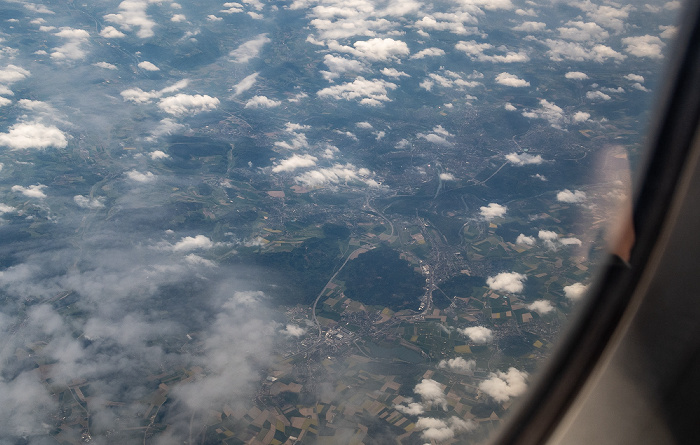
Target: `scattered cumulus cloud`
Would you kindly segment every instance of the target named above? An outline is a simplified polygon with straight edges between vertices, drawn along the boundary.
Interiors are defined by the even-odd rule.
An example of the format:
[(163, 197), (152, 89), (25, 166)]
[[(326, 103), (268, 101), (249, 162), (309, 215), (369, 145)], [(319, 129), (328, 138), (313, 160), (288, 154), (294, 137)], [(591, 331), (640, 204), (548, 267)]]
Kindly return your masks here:
[(544, 159), (539, 155), (533, 155), (525, 153), (518, 154), (514, 152), (505, 156), (506, 160), (513, 164), (518, 166), (529, 165), (537, 165), (543, 163)]
[(521, 293), (524, 287), (523, 282), (527, 279), (526, 275), (515, 272), (503, 272), (491, 277), (487, 278), (486, 282), (490, 289), (497, 291), (502, 291), (510, 293)]
[(473, 327), (469, 327), (462, 329), (458, 329), (458, 331), (469, 338), (473, 343), (478, 344), (485, 344), (493, 341), (493, 331), (487, 327), (481, 326), (475, 326)]
[(548, 314), (554, 310), (554, 308), (550, 301), (542, 299), (543, 300), (537, 300), (527, 306), (528, 309), (542, 315)]
[(85, 209), (89, 209), (93, 210), (103, 208), (105, 207), (101, 199), (81, 195), (77, 195), (73, 197), (75, 203), (80, 207)]
[(317, 187), (325, 185), (335, 185), (344, 183), (348, 183), (356, 181), (362, 182), (371, 187), (378, 187), (379, 185), (375, 180), (371, 178), (372, 174), (368, 169), (364, 168), (357, 169), (354, 165), (348, 163), (344, 165), (340, 164), (336, 164), (332, 167), (324, 168), (308, 171), (294, 178), (297, 182), (309, 187)]
[(229, 55), (237, 63), (246, 63), (253, 58), (257, 57), (265, 44), (271, 41), (267, 35), (268, 34), (261, 34), (252, 39), (242, 44), (236, 49), (230, 52)]
[(143, 61), (139, 63), (138, 62), (138, 67), (144, 70), (149, 71), (158, 71), (161, 69), (152, 63), (148, 61)]
[(64, 133), (55, 126), (47, 126), (43, 124), (34, 122), (34, 123), (23, 122), (11, 126), (7, 133), (0, 133), (0, 146), (6, 146), (13, 150), (18, 150), (34, 148), (35, 149), (41, 149), (50, 147), (63, 148), (67, 147), (67, 139)]
[(524, 393), (527, 388), (527, 382), (528, 374), (513, 367), (506, 372), (499, 371), (490, 374), (489, 379), (482, 381), (479, 385), (479, 389), (499, 403), (508, 401), (511, 397), (515, 397)]
[[(520, 51), (517, 52), (511, 51), (506, 48), (495, 48), (492, 44), (486, 43), (479, 43), (473, 40), (469, 41), (460, 41), (455, 46), (456, 49), (463, 52), (471, 59), (475, 61), (499, 63), (519, 63), (528, 62), (530, 59), (526, 52)], [(487, 54), (486, 52), (488, 49), (491, 53), (494, 48), (502, 53), (498, 54)]]
[(582, 191), (578, 190), (571, 191), (568, 188), (557, 193), (556, 199), (560, 202), (569, 203), (579, 203), (586, 200), (586, 193)]
[(523, 79), (521, 79), (514, 75), (506, 72), (498, 74), (495, 78), (496, 82), (502, 85), (512, 87), (524, 87), (531, 86), (529, 82)]
[(537, 32), (542, 31), (546, 28), (546, 24), (542, 22), (526, 21), (512, 28), (514, 31), (533, 32)]
[(394, 78), (407, 77), (412, 77), (406, 73), (402, 71), (400, 71), (394, 68), (383, 68), (380, 72), (384, 75), (388, 77)]
[(282, 161), (276, 166), (271, 170), (274, 172), (291, 172), (297, 169), (302, 168), (312, 167), (316, 165), (317, 158), (308, 154), (300, 155), (295, 154), (290, 158), (286, 159)]
[(0, 83), (9, 84), (25, 79), (31, 75), (30, 71), (18, 66), (12, 64), (8, 64), (4, 69), (0, 69)]
[(507, 207), (496, 203), (490, 203), (486, 206), (480, 207), (480, 213), (482, 217), (488, 221), (494, 219), (492, 218), (501, 217), (505, 215), (507, 211)]
[(590, 91), (586, 93), (586, 98), (590, 99), (591, 100), (601, 100), (606, 101), (611, 99), (611, 96), (600, 91)]
[(369, 80), (359, 75), (354, 81), (325, 88), (317, 92), (318, 97), (329, 97), (338, 100), (359, 100), (360, 104), (372, 106), (377, 106), (390, 100), (387, 94), (389, 89), (393, 90), (397, 88), (396, 84), (380, 79)]
[(146, 12), (150, 2), (146, 0), (126, 0), (119, 3), (119, 13), (108, 14), (104, 16), (105, 21), (115, 24), (125, 31), (131, 31), (135, 28), (139, 29), (135, 32), (138, 37), (143, 39), (152, 37), (155, 34), (153, 28), (158, 24), (150, 18)]
[(423, 417), (418, 419), (415, 425), (415, 429), (421, 432), (422, 438), (426, 440), (441, 442), (451, 439), (458, 433), (472, 431), (478, 427), (475, 422), (471, 420), (465, 420), (453, 415), (447, 421), (440, 419)]
[(577, 80), (585, 80), (589, 78), (589, 76), (585, 73), (576, 71), (566, 72), (565, 77), (566, 79)]
[(585, 294), (588, 288), (589, 287), (580, 283), (574, 283), (574, 284), (563, 287), (564, 293), (566, 298), (573, 301), (577, 301), (581, 299)]
[(454, 181), (456, 180), (455, 176), (451, 173), (443, 172), (444, 173), (440, 173), (439, 178), (440, 180), (445, 181)]
[(206, 250), (215, 246), (211, 239), (203, 235), (197, 235), (193, 237), (188, 236), (183, 238), (172, 246), (172, 250), (176, 252), (189, 252), (195, 250)]
[(303, 328), (299, 326), (291, 324), (287, 324), (285, 328), (286, 329), (284, 329), (280, 331), (283, 335), (291, 337), (298, 337), (302, 336), (306, 333), (306, 329)]
[(457, 357), (450, 359), (444, 359), (439, 362), (438, 368), (443, 369), (448, 369), (454, 372), (463, 373), (468, 373), (473, 372), (476, 366), (476, 362), (473, 360), (468, 361), (461, 357)]
[(663, 57), (662, 50), (665, 45), (659, 37), (651, 35), (643, 35), (645, 36), (627, 37), (623, 38), (622, 42), (625, 46), (625, 51), (630, 54), (637, 57), (644, 58), (658, 59)]
[(432, 47), (428, 48), (422, 50), (417, 53), (413, 54), (409, 59), (422, 59), (426, 57), (439, 57), (445, 55), (445, 51), (439, 48)]
[(98, 62), (93, 64), (93, 66), (94, 66), (105, 69), (113, 70), (117, 70), (118, 67), (115, 65), (107, 62), (101, 61), (103, 62)]
[(181, 93), (161, 99), (157, 106), (166, 113), (178, 116), (185, 115), (191, 115), (216, 109), (220, 102), (218, 98), (213, 97), (206, 95), (191, 95)]
[(13, 192), (20, 193), (25, 196), (30, 198), (34, 198), (41, 199), (48, 197), (42, 190), (48, 187), (42, 184), (35, 184), (37, 185), (32, 185), (25, 187), (18, 185), (14, 185), (11, 189)]
[(253, 109), (262, 108), (272, 108), (277, 107), (281, 105), (281, 101), (270, 99), (265, 96), (254, 96), (245, 103), (245, 108), (255, 108)]
[(561, 128), (561, 125), (567, 120), (563, 109), (555, 104), (543, 99), (539, 100), (540, 108), (536, 109), (532, 109), (522, 112), (522, 115), (527, 118), (543, 119), (548, 121), (553, 128)]
[(430, 407), (435, 406), (439, 406), (446, 410), (447, 408), (447, 401), (441, 384), (434, 380), (430, 379), (424, 379), (414, 387), (414, 392), (420, 396), (424, 406)]
[(585, 122), (589, 120), (591, 116), (590, 113), (579, 111), (572, 116), (572, 121), (575, 123), (580, 123)]
[(139, 183), (148, 183), (152, 182), (156, 180), (156, 176), (152, 172), (148, 171), (144, 173), (140, 172), (136, 170), (133, 170), (126, 172), (126, 175), (129, 180)]
[(120, 38), (125, 37), (125, 34), (114, 27), (112, 26), (107, 26), (101, 30), (99, 34), (103, 37), (106, 38)]
[(516, 244), (518, 244), (532, 246), (536, 244), (536, 239), (532, 236), (527, 236), (521, 233), (522, 234), (519, 234), (516, 240)]

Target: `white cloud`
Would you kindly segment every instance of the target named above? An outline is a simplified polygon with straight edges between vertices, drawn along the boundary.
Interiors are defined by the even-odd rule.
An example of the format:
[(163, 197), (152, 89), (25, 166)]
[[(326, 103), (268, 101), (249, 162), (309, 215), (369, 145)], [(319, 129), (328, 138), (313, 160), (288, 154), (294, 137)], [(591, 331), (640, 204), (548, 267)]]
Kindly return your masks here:
[(624, 76), (625, 79), (635, 82), (643, 83), (645, 80), (645, 78), (643, 76), (636, 74), (631, 73)]
[(660, 24), (659, 28), (662, 32), (658, 35), (662, 38), (667, 39), (671, 39), (675, 37), (677, 35), (678, 29), (676, 26), (668, 25), (669, 26), (661, 25)]
[(204, 258), (198, 255), (192, 253), (185, 256), (184, 258), (186, 262), (192, 265), (199, 266), (203, 266), (211, 268), (216, 267), (216, 263), (210, 260)]
[(466, 11), (451, 13), (440, 13), (436, 12), (431, 15), (424, 16), (415, 22), (415, 26), (420, 34), (428, 35), (425, 30), (446, 31), (459, 35), (480, 34), (478, 28), (474, 26), (469, 27), (464, 25), (467, 23), (477, 24), (477, 19)]
[(340, 164), (336, 164), (332, 167), (319, 169), (306, 172), (294, 178), (296, 181), (309, 187), (315, 187), (329, 184), (336, 185), (334, 184), (347, 183), (357, 181), (364, 182), (367, 186), (376, 187), (379, 185), (375, 180), (371, 179), (371, 173), (368, 169), (362, 168), (358, 169), (353, 165), (348, 163), (344, 165)]
[(107, 26), (101, 30), (99, 34), (103, 37), (106, 38), (120, 38), (125, 37), (125, 34), (114, 27), (112, 26)]
[(13, 207), (5, 204), (4, 203), (0, 203), (0, 214), (12, 212), (16, 210), (17, 209)]
[(27, 9), (33, 12), (44, 14), (51, 14), (51, 15), (55, 14), (52, 10), (48, 9), (45, 5), (39, 5), (31, 3), (25, 3), (24, 6)]
[(506, 103), (504, 106), (504, 108), (508, 111), (515, 111), (518, 109), (515, 106), (510, 103)]
[(93, 66), (94, 66), (105, 69), (113, 70), (117, 70), (118, 67), (116, 65), (112, 64), (102, 61), (103, 62), (98, 62), (93, 64)]
[(550, 301), (542, 299), (543, 300), (537, 300), (526, 306), (530, 310), (536, 312), (541, 315), (544, 315), (553, 311), (554, 308)]
[(402, 413), (406, 415), (410, 415), (414, 416), (422, 414), (426, 411), (425, 410), (422, 404), (417, 402), (408, 402), (407, 405), (400, 404), (398, 405), (394, 405), (394, 407), (397, 411)]
[(299, 326), (291, 324), (287, 324), (284, 330), (279, 331), (284, 335), (291, 337), (299, 337), (305, 334), (307, 330)]
[(449, 369), (452, 371), (462, 373), (469, 373), (475, 370), (476, 363), (473, 359), (468, 361), (461, 357), (458, 357), (450, 359), (444, 360), (446, 359), (441, 360), (438, 365), (438, 368), (445, 369)]
[(512, 28), (515, 31), (532, 32), (536, 32), (544, 30), (546, 28), (546, 24), (542, 22), (529, 21), (525, 21), (519, 25)]
[(574, 284), (567, 286), (563, 288), (566, 298), (573, 301), (576, 301), (582, 298), (585, 294), (587, 290), (588, 286), (584, 285), (581, 283), (574, 283)]
[(260, 73), (256, 72), (248, 76), (243, 79), (237, 84), (234, 87), (235, 92), (234, 95), (238, 95), (250, 89), (255, 83), (259, 74)]
[(650, 90), (640, 83), (638, 82), (636, 82), (632, 84), (631, 87), (640, 91), (649, 92)]
[(136, 170), (133, 170), (126, 172), (126, 175), (129, 180), (140, 183), (147, 183), (152, 182), (156, 180), (156, 176), (152, 172), (148, 171), (144, 173), (142, 173)]
[(557, 201), (568, 203), (580, 203), (586, 199), (586, 193), (582, 191), (578, 190), (574, 190), (573, 193), (570, 189), (566, 189), (557, 193)]
[(411, 56), (410, 59), (421, 59), (427, 57), (437, 57), (445, 55), (445, 51), (439, 48), (431, 47), (432, 48), (427, 48), (420, 51)]
[(516, 240), (516, 244), (519, 244), (532, 246), (536, 244), (536, 240), (535, 238), (531, 236), (527, 236), (521, 233), (522, 234), (519, 234)]
[(497, 217), (501, 217), (505, 215), (507, 211), (507, 207), (496, 203), (490, 203), (486, 206), (480, 207), (480, 213), (487, 221)]
[(146, 140), (152, 141), (162, 136), (172, 134), (185, 128), (184, 125), (177, 122), (170, 118), (163, 118), (159, 123), (157, 127), (151, 131), (151, 136), (147, 137)]
[(457, 434), (463, 432), (472, 431), (478, 427), (473, 420), (465, 420), (453, 415), (447, 422), (441, 419), (424, 417), (418, 419), (415, 425), (415, 430), (422, 431), (421, 435), (423, 439), (431, 441), (443, 442), (453, 438)]
[(171, 21), (174, 22), (181, 22), (186, 21), (186, 16), (183, 14), (175, 14), (171, 17)]
[(579, 111), (572, 116), (572, 119), (574, 123), (578, 123), (585, 122), (589, 120), (591, 116), (590, 113)]
[(459, 332), (468, 337), (473, 343), (478, 344), (485, 344), (493, 341), (493, 331), (487, 327), (481, 326), (475, 326), (473, 327), (469, 327), (462, 329), (458, 329)]
[(430, 407), (435, 405), (440, 406), (445, 410), (447, 409), (447, 402), (441, 384), (434, 380), (430, 379), (422, 379), (422, 381), (415, 386), (414, 391), (416, 394), (420, 395), (424, 406)]
[(573, 71), (565, 73), (565, 77), (566, 79), (577, 80), (584, 80), (589, 78), (589, 76), (582, 72)]
[(609, 33), (597, 24), (593, 22), (573, 21), (569, 21), (562, 27), (557, 28), (561, 38), (568, 40), (580, 41), (584, 42), (601, 41), (607, 40), (609, 37)]
[(490, 374), (490, 378), (484, 381), (479, 384), (479, 389), (491, 397), (498, 402), (504, 402), (525, 392), (527, 388), (526, 382), (528, 374), (513, 367), (506, 372), (499, 371)]
[(569, 237), (567, 238), (560, 238), (559, 241), (562, 245), (574, 245), (579, 246), (583, 243), (580, 239), (573, 237)]
[(206, 95), (190, 95), (179, 93), (179, 94), (161, 99), (158, 104), (159, 108), (169, 114), (178, 116), (183, 115), (191, 115), (216, 109), (220, 102), (218, 98), (213, 97)]
[(11, 99), (3, 98), (5, 97), (0, 97), (0, 107), (6, 106), (11, 104), (12, 102), (12, 100)]
[(397, 59), (410, 53), (407, 44), (403, 41), (390, 38), (375, 38), (364, 41), (358, 41), (353, 44), (353, 47), (341, 45), (332, 40), (328, 45), (331, 50), (348, 53), (358, 57), (372, 61), (384, 61)]
[(86, 196), (81, 195), (77, 195), (73, 197), (74, 201), (79, 207), (87, 209), (97, 209), (104, 208), (104, 204), (101, 199), (97, 198), (93, 198)]
[(161, 159), (169, 158), (170, 156), (164, 152), (160, 150), (155, 150), (157, 151), (154, 151), (149, 154), (150, 158), (154, 160)]
[(214, 243), (207, 237), (203, 235), (197, 235), (193, 237), (188, 236), (183, 238), (172, 246), (172, 250), (178, 252), (186, 252), (203, 249), (204, 250), (214, 247)]
[(320, 71), (326, 80), (332, 81), (334, 79), (347, 72), (355, 73), (365, 71), (365, 66), (361, 61), (343, 58), (343, 57), (326, 54), (324, 57), (324, 63), (329, 69), (329, 71)]
[(605, 27), (613, 30), (619, 33), (623, 31), (625, 27), (625, 22), (629, 15), (629, 11), (634, 7), (632, 5), (628, 5), (618, 8), (607, 5), (598, 5), (594, 4), (589, 0), (583, 0), (578, 2), (572, 3), (573, 6), (577, 7), (586, 12), (586, 15), (595, 22)]
[(48, 197), (42, 190), (48, 186), (41, 184), (35, 184), (37, 185), (32, 185), (25, 187), (18, 185), (14, 185), (11, 189), (13, 192), (20, 193), (27, 197), (34, 198), (42, 199)]
[(663, 57), (662, 50), (665, 45), (659, 37), (650, 35), (643, 35), (645, 36), (629, 37), (623, 38), (622, 42), (625, 46), (625, 51), (637, 57), (657, 59)]
[(525, 16), (537, 17), (537, 13), (533, 8), (523, 9), (520, 8), (515, 10), (516, 15)]
[(601, 100), (606, 101), (611, 99), (611, 96), (600, 91), (588, 91), (586, 94), (586, 98), (590, 99), (591, 100)]
[(312, 167), (316, 165), (317, 158), (308, 154), (300, 155), (295, 154), (290, 158), (283, 160), (276, 166), (271, 170), (274, 172), (291, 172), (297, 169), (302, 168)]
[(543, 42), (549, 49), (547, 53), (551, 60), (556, 61), (570, 60), (577, 61), (593, 61), (601, 63), (609, 59), (620, 61), (624, 60), (627, 56), (616, 51), (606, 45), (598, 44), (591, 47), (584, 46), (580, 43), (561, 40), (547, 39)]
[(88, 32), (84, 30), (71, 28), (67, 27), (63, 27), (59, 32), (55, 33), (56, 36), (63, 38), (67, 40), (63, 45), (54, 49), (50, 56), (52, 59), (60, 61), (69, 60), (78, 60), (83, 59), (86, 55), (83, 44), (87, 42), (90, 36)]
[(267, 34), (260, 34), (253, 39), (242, 44), (236, 49), (230, 52), (229, 56), (233, 57), (235, 62), (240, 63), (247, 63), (249, 60), (258, 56), (263, 46), (267, 43), (271, 41), (267, 36)]
[(514, 152), (505, 156), (506, 160), (517, 166), (530, 165), (535, 165), (543, 163), (544, 159), (539, 155), (534, 156), (530, 154), (526, 153), (518, 154)]
[(523, 282), (527, 279), (526, 275), (514, 272), (502, 272), (493, 277), (488, 277), (486, 282), (490, 289), (497, 291), (504, 291), (510, 293), (521, 293), (524, 287)]
[(393, 68), (383, 68), (380, 72), (385, 75), (385, 76), (394, 78), (407, 77), (411, 77), (411, 76), (402, 71), (398, 71), (397, 69)]
[(152, 63), (148, 61), (143, 61), (139, 63), (138, 62), (138, 67), (147, 71), (158, 71), (161, 69)]
[(357, 128), (366, 129), (373, 129), (373, 126), (368, 122), (362, 121), (364, 122), (358, 122), (355, 124)]
[(4, 69), (0, 69), (0, 83), (10, 84), (24, 79), (30, 76), (30, 71), (18, 66), (12, 64), (8, 64)]
[(506, 48), (500, 47), (496, 48), (498, 51), (505, 52), (505, 54), (498, 54), (492, 55), (484, 53), (487, 50), (492, 50), (495, 48), (492, 44), (486, 43), (478, 43), (473, 40), (469, 41), (460, 41), (455, 45), (455, 49), (465, 52), (472, 60), (484, 62), (503, 63), (511, 63), (528, 62), (530, 59), (528, 55), (523, 51), (515, 52), (511, 51)]
[(63, 148), (67, 147), (67, 137), (56, 126), (46, 126), (40, 123), (19, 123), (10, 127), (8, 133), (0, 133), (0, 146), (6, 146), (14, 150), (34, 148), (46, 148), (50, 147)]
[(531, 86), (529, 82), (519, 78), (515, 75), (508, 73), (504, 72), (497, 75), (495, 79), (497, 83), (507, 86), (514, 87), (524, 87)]
[(270, 99), (265, 96), (254, 96), (245, 103), (245, 108), (272, 108), (281, 105), (281, 101), (277, 101), (272, 99)]
[(396, 89), (398, 85), (381, 79), (368, 80), (363, 77), (358, 76), (354, 81), (325, 88), (317, 92), (318, 97), (330, 97), (338, 100), (342, 99), (349, 100), (359, 100), (361, 104), (373, 106), (377, 106), (384, 102), (390, 101), (387, 89)]
[(454, 181), (456, 180), (455, 176), (451, 173), (440, 173), (439, 178), (440, 180), (445, 181)]
[(530, 118), (546, 119), (552, 126), (559, 129), (566, 119), (563, 109), (555, 104), (550, 102), (545, 99), (540, 99), (540, 108), (526, 111), (521, 114), (525, 117)]
[(116, 24), (126, 31), (131, 31), (134, 27), (138, 28), (137, 36), (141, 38), (148, 38), (154, 35), (153, 29), (157, 24), (147, 15), (146, 11), (150, 2), (147, 0), (124, 0), (119, 5), (119, 12), (115, 14), (108, 14), (103, 17), (108, 22)]
[(8, 96), (14, 96), (14, 92), (8, 87), (0, 84), (0, 95), (3, 96), (7, 95)]

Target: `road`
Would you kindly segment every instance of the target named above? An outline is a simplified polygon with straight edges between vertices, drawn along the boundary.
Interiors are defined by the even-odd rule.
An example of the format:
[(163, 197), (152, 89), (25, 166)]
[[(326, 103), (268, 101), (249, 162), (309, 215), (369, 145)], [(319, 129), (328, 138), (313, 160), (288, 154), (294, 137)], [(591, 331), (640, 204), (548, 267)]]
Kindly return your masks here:
[(319, 331), (319, 337), (323, 336), (322, 335), (322, 330), (320, 324), (317, 319), (316, 314), (316, 308), (319, 301), (323, 295), (325, 291), (344, 267), (347, 263), (353, 257), (355, 253), (359, 253), (368, 249), (360, 247), (349, 254), (343, 263), (326, 284), (316, 298), (313, 305), (312, 310), (312, 317), (314, 322), (317, 326)]

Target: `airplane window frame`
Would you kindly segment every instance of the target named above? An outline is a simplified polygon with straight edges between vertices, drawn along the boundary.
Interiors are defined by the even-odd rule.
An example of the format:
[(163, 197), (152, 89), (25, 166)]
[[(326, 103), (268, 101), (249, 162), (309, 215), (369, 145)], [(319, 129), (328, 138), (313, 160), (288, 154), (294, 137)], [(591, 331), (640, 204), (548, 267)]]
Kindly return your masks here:
[(497, 432), (491, 442), (499, 444), (539, 444), (547, 441), (591, 375), (614, 334), (625, 327), (619, 324), (626, 312), (633, 311), (631, 300), (634, 292), (645, 291), (640, 284), (651, 254), (664, 241), (659, 238), (663, 228), (674, 223), (670, 212), (673, 200), (681, 199), (681, 179), (688, 163), (700, 126), (700, 57), (700, 2), (685, 1), (674, 49), (666, 67), (665, 83), (658, 96), (646, 143), (645, 159), (637, 174), (634, 190), (634, 226), (636, 242), (628, 264), (611, 254), (600, 270), (576, 316), (572, 318), (555, 352), (540, 372), (529, 390), (504, 426)]

